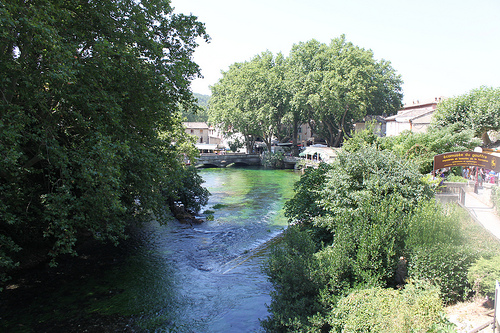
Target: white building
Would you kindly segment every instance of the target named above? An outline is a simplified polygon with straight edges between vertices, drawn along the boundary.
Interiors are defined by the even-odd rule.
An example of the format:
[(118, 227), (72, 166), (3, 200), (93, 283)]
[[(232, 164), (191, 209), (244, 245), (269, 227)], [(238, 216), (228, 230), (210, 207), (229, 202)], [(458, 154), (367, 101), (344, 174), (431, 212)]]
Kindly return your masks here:
[(185, 132), (189, 134), (194, 135), (198, 137), (197, 143), (206, 144), (213, 144), (217, 145), (222, 143), (223, 137), (221, 133), (213, 127), (208, 125), (204, 122), (184, 122), (183, 124), (185, 127)]
[(418, 102), (410, 105), (405, 105), (396, 115), (385, 118), (386, 124), (386, 136), (395, 136), (406, 130), (417, 133), (425, 132), (429, 126), (434, 112), (439, 102), (440, 102), (444, 99), (440, 97), (431, 101), (422, 103)]

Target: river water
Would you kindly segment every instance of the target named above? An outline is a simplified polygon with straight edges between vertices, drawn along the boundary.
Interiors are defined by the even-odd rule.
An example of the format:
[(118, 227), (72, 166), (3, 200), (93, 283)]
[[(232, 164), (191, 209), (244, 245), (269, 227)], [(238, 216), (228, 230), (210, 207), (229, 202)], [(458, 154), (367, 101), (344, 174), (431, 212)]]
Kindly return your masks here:
[[(266, 305), (270, 303), (271, 286), (261, 269), (269, 244), (276, 240), (287, 224), (282, 210), (284, 202), (292, 196), (294, 183), (300, 176), (292, 171), (243, 168), (201, 169), (200, 172), (211, 195), (207, 206), (202, 209), (214, 218), (195, 225), (170, 222), (163, 226), (153, 221), (138, 230), (134, 239), (128, 243), (125, 256), (100, 264), (99, 269), (80, 272), (74, 278), (66, 278), (45, 289), (43, 284), (22, 294), (22, 304), (3, 306), (4, 313), (9, 309), (13, 312), (0, 314), (1, 328), (22, 332), (41, 331), (63, 332), (69, 328), (75, 331), (97, 331), (106, 327), (122, 331), (175, 332), (260, 332), (260, 321), (268, 316)], [(23, 309), (13, 309), (20, 305)]]

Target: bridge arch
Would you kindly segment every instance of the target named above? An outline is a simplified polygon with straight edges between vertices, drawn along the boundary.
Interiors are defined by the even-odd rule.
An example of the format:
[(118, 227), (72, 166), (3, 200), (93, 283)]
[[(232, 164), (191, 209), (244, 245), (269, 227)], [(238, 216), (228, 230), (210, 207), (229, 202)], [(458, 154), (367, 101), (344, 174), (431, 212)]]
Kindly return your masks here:
[(257, 166), (261, 165), (261, 159), (260, 155), (256, 154), (224, 154), (220, 155), (216, 154), (201, 154), (195, 163), (196, 167), (225, 167), (229, 165)]

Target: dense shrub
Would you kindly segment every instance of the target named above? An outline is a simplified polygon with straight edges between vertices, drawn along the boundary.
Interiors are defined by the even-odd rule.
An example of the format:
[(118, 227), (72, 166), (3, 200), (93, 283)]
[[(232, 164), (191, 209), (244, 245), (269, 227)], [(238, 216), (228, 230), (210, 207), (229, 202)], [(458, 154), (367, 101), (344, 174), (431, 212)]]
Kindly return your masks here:
[[(284, 236), (285, 245), (271, 255), (272, 265), (266, 266), (275, 290), (270, 308), (271, 315), (265, 322), (264, 327), (271, 332), (299, 331), (304, 332), (344, 331), (353, 332), (410, 332), (412, 327), (423, 327), (418, 320), (426, 327), (415, 331), (439, 332), (450, 329), (442, 320), (441, 311), (433, 311), (435, 304), (449, 303), (464, 299), (470, 291), (467, 272), (472, 263), (490, 247), (480, 242), (491, 243), (484, 235), (478, 236), (477, 225), (462, 224), (464, 217), (455, 206), (443, 206), (433, 199), (432, 185), (425, 181), (414, 165), (387, 151), (377, 151), (375, 145), (364, 149), (355, 146), (352, 153), (342, 152), (331, 166), (308, 171), (297, 184), (295, 197), (286, 204), (286, 214), (300, 232), (301, 238), (288, 233)], [(406, 261), (409, 280), (434, 286), (432, 297), (420, 286), (406, 285), (403, 291), (395, 291), (397, 263)], [(294, 247), (306, 241), (309, 251), (306, 257)], [(395, 322), (387, 324), (383, 318), (384, 311), (393, 312)], [(397, 306), (384, 305), (394, 298)]]
[(496, 213), (500, 212), (500, 188), (497, 186), (493, 186), (491, 194), (492, 194), (491, 198), (496, 211), (498, 212)]
[(486, 295), (493, 299), (495, 292), (495, 282), (500, 280), (500, 256), (496, 256), (492, 258), (481, 258), (476, 261), (469, 269), (468, 274), (468, 280), (474, 291), (479, 295)]
[(311, 222), (314, 217), (325, 214), (320, 204), (320, 191), (324, 188), (328, 171), (331, 169), (330, 164), (322, 163), (316, 168), (306, 168), (299, 181), (296, 182), (294, 186), (295, 196), (285, 203), (285, 215), (289, 220), (290, 223), (297, 223), (295, 222), (306, 223)]
[(282, 242), (278, 246), (272, 247), (272, 252), (265, 264), (264, 270), (273, 284), (274, 290), (271, 294), (273, 301), (268, 307), (271, 316), (262, 322), (262, 326), (269, 332), (301, 331), (307, 324), (307, 318), (320, 310), (320, 305), (317, 298), (320, 286), (314, 277), (317, 268), (314, 256), (318, 246), (308, 231), (302, 229), (299, 225), (288, 227)]
[(459, 211), (453, 206), (444, 206), (433, 199), (419, 204), (412, 215), (408, 216), (408, 230), (406, 238), (406, 247), (409, 249), (420, 247), (427, 247), (442, 244), (449, 244), (460, 245), (465, 241), (461, 229), (461, 219)]
[(378, 287), (354, 291), (339, 301), (336, 308), (323, 318), (317, 316), (311, 319), (312, 326), (316, 328), (330, 326), (330, 332), (357, 332), (361, 333), (368, 332), (393, 333), (410, 332), (431, 332), (438, 327), (442, 329), (454, 326), (450, 323), (442, 320), (444, 313), (438, 289), (426, 283), (417, 285), (409, 284), (404, 290), (384, 289)]
[(404, 254), (407, 218), (420, 203), (430, 198), (432, 193), (429, 186), (422, 182), (422, 176), (409, 164), (401, 160), (391, 153), (378, 151), (374, 147), (348, 154), (341, 154), (328, 172), (325, 183), (319, 193), (319, 201), (324, 213), (314, 218), (314, 225), (328, 230), (334, 237), (333, 244), (329, 247), (325, 247), (325, 253), (317, 254), (328, 277), (330, 293), (334, 295), (342, 295), (350, 288), (356, 286), (385, 286), (392, 285), (394, 281), (394, 274), (399, 257)]
[(398, 195), (389, 195), (383, 199), (369, 196), (363, 197), (363, 204), (359, 206), (353, 214), (349, 223), (338, 224), (335, 230), (335, 236), (333, 244), (320, 251), (317, 255), (322, 271), (328, 282), (329, 294), (333, 295), (342, 296), (352, 288), (359, 285), (364, 286), (376, 286), (385, 287), (389, 285), (393, 285), (395, 272), (398, 259), (404, 253), (404, 239), (405, 227), (403, 223), (405, 212)]
[(461, 245), (439, 244), (439, 245), (418, 247), (413, 250), (410, 255), (408, 272), (411, 279), (420, 280), (426, 280), (439, 286), (443, 300), (446, 304), (465, 300), (471, 290), (468, 282), (467, 275), (468, 269), (478, 257), (478, 252)]
[(284, 153), (280, 151), (276, 151), (278, 152), (267, 152), (263, 155), (262, 164), (264, 167), (269, 168), (276, 169), (280, 169), (284, 168)]

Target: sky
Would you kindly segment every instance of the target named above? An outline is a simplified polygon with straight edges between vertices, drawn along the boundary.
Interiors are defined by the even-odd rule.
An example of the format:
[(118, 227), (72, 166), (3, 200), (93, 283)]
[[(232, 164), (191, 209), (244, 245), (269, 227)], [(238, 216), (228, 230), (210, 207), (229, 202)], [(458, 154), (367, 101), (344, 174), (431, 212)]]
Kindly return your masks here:
[(500, 0), (421, 0), (415, 1), (397, 0), (214, 0), (171, 0), (175, 13), (192, 14), (205, 24), (207, 32), (211, 38), (211, 42), (207, 44), (202, 41), (194, 54), (194, 61), (200, 66), (203, 79), (195, 79), (192, 83), (193, 92), (207, 95), (211, 94), (209, 87), (217, 83), (232, 63), (247, 61), (265, 51), (288, 56), (293, 45), (314, 39), (326, 44), (344, 34), (347, 41), (362, 48), (372, 50), (376, 60), (387, 59), (403, 80), (403, 104), (411, 104), (417, 101), (423, 102), (439, 97), (455, 97), (481, 86), (500, 87)]

